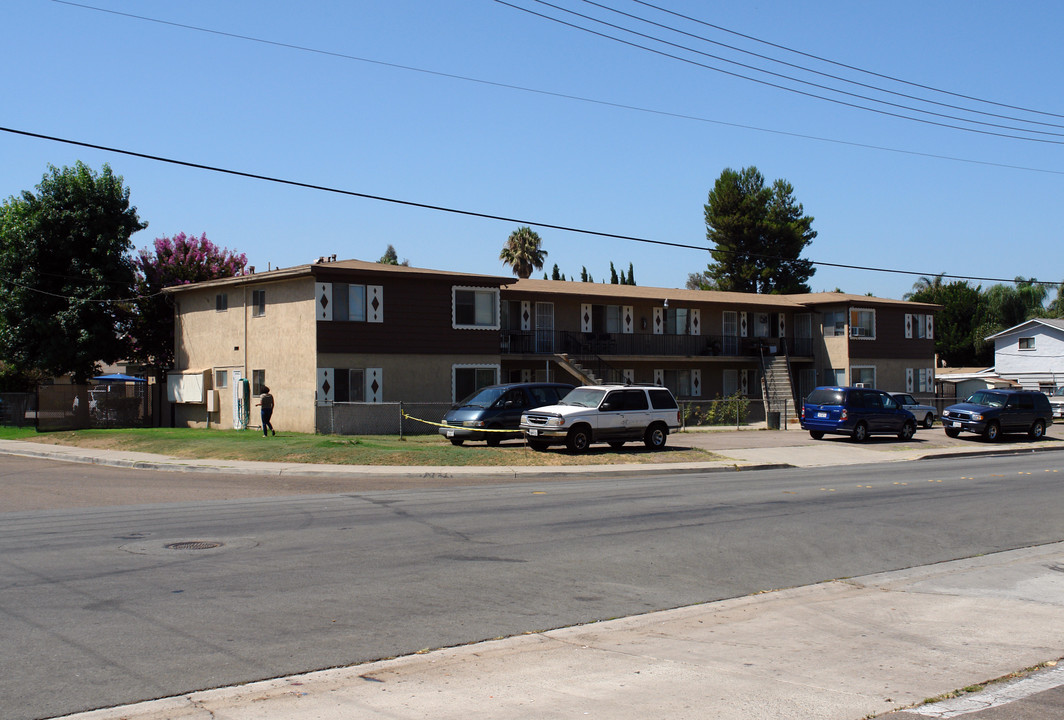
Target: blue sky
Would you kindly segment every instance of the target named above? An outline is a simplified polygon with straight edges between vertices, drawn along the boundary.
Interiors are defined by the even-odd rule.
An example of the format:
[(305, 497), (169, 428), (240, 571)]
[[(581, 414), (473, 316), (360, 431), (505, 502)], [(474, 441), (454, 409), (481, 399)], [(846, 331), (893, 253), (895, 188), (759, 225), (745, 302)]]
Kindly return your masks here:
[[(1064, 279), (1061, 214), (1064, 180), (1063, 5), (1055, 0), (1012, 3), (955, 0), (879, 3), (843, 1), (722, 3), (688, 0), (652, 0), (652, 4), (734, 32), (728, 33), (628, 0), (601, 0), (601, 4), (728, 45), (890, 90), (1015, 118), (1001, 119), (919, 102), (809, 74), (623, 17), (581, 0), (551, 0), (554, 4), (729, 59), (920, 109), (1021, 128), (1020, 132), (900, 110), (766, 75), (606, 28), (532, 0), (506, 1), (698, 62), (825, 96), (937, 122), (1050, 142), (999, 137), (905, 120), (792, 93), (622, 44), (490, 0), (258, 1), (85, 0), (108, 13), (48, 0), (7, 0), (2, 4), (4, 89), (0, 126), (302, 183), (527, 221), (540, 233), (548, 260), (571, 278), (585, 266), (597, 281), (633, 263), (638, 284), (677, 288), (709, 262), (709, 253), (537, 227), (543, 223), (705, 248), (706, 195), (723, 169), (756, 165), (768, 180), (787, 178), (819, 234), (804, 256), (818, 262), (994, 278)], [(390, 244), (414, 266), (510, 276), (497, 255), (516, 222), (477, 218), (249, 179), (0, 132), (0, 198), (34, 188), (49, 165), (108, 164), (123, 176), (147, 229), (133, 237), (138, 248), (163, 235), (206, 233), (213, 242), (245, 253), (257, 269), (311, 263), (322, 254), (376, 261)], [(811, 288), (898, 297), (910, 289), (916, 276), (824, 266), (810, 279)], [(924, 90), (787, 52), (751, 38), (941, 90), (1021, 108), (1009, 109)], [(126, 13), (217, 31), (210, 33), (113, 14)], [(236, 34), (319, 52), (239, 39)]]

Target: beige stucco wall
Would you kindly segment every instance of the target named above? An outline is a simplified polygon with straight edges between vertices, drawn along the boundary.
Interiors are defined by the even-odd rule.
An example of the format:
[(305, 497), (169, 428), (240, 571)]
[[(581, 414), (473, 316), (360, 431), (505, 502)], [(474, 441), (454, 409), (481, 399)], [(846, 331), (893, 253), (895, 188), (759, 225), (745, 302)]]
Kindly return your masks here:
[[(227, 369), (231, 371), (237, 369), (251, 382), (253, 370), (265, 370), (265, 382), (277, 402), (272, 422), (277, 429), (304, 432), (314, 432), (315, 380), (315, 321), (313, 280), (309, 277), (249, 284), (237, 287), (213, 288), (183, 292), (177, 295), (175, 364), (178, 369)], [(174, 416), (179, 426), (205, 427), (210, 426), (232, 427), (231, 389), (220, 391), (221, 411), (208, 414), (204, 404), (178, 405)], [(266, 307), (264, 316), (254, 318), (251, 306), (252, 290), (265, 290)], [(215, 297), (220, 291), (228, 294), (228, 310), (216, 312)], [(251, 425), (259, 426), (258, 408), (252, 406)]]

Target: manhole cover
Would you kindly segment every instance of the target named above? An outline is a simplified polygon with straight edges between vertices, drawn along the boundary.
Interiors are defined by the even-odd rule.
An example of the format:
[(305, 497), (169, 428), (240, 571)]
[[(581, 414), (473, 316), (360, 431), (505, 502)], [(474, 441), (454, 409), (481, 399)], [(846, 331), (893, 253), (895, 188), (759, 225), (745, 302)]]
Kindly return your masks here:
[(171, 550), (207, 550), (217, 548), (222, 546), (222, 542), (208, 541), (183, 541), (164, 545), (165, 548)]

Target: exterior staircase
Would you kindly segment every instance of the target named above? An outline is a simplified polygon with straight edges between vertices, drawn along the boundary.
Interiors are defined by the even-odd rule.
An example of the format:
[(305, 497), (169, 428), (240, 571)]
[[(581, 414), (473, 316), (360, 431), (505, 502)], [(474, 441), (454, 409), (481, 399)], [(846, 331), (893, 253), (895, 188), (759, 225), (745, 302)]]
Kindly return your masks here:
[(602, 380), (595, 375), (592, 371), (586, 368), (578, 362), (570, 358), (568, 354), (561, 353), (554, 356), (557, 363), (561, 368), (567, 372), (582, 385), (597, 385), (602, 384)]
[(780, 429), (785, 429), (789, 427), (789, 421), (797, 419), (799, 409), (796, 405), (794, 392), (789, 370), (789, 364), (786, 356), (773, 356), (765, 358), (764, 386), (763, 388), (766, 405), (766, 412), (780, 413)]

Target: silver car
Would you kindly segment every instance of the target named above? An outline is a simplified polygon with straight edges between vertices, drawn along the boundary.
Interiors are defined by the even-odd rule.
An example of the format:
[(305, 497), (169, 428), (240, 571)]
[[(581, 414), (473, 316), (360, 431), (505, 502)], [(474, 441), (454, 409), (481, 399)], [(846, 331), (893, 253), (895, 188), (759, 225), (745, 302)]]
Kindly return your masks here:
[(936, 409), (931, 406), (918, 403), (910, 393), (891, 392), (890, 395), (905, 409), (911, 412), (919, 423), (926, 428), (932, 428), (936, 415)]

